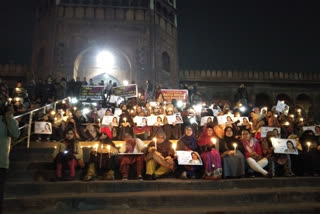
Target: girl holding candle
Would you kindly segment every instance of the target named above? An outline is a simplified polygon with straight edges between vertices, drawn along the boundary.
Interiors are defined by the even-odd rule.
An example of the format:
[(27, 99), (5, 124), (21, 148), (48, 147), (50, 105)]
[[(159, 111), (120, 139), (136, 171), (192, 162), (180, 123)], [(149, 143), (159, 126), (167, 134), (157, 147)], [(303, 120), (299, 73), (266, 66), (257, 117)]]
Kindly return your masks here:
[(128, 111), (127, 112), (127, 107), (125, 104), (121, 106), (122, 112), (122, 114), (120, 116), (119, 133), (119, 137), (118, 138), (119, 140), (123, 140), (124, 138), (124, 134), (127, 133), (131, 133), (129, 134), (133, 135), (133, 131), (132, 129), (133, 125), (133, 121)]
[(235, 138), (234, 130), (230, 127), (226, 127), (224, 131), (224, 137), (223, 139), (219, 141), (219, 151), (222, 159), (223, 167), (223, 174), (224, 178), (239, 178), (244, 176), (245, 174), (245, 159), (243, 155), (244, 151), (244, 149), (242, 145), (239, 140)]
[(75, 137), (75, 133), (73, 129), (72, 128), (68, 128), (65, 133), (64, 136), (64, 140), (61, 142), (57, 143), (57, 145), (55, 148), (53, 155), (52, 155), (56, 164), (56, 176), (57, 180), (62, 180), (62, 171), (63, 165), (69, 166), (68, 167), (70, 171), (70, 175), (68, 177), (64, 178), (64, 180), (69, 181), (74, 180), (76, 171), (76, 168), (79, 162), (83, 163), (83, 156), (82, 149), (79, 144)]
[(198, 145), (200, 149), (201, 157), (203, 161), (205, 172), (203, 177), (206, 179), (212, 180), (216, 180), (221, 179), (222, 175), (222, 171), (221, 158), (219, 152), (213, 144), (212, 139), (216, 136), (213, 128), (211, 125), (207, 125), (203, 132), (199, 138), (198, 141)]

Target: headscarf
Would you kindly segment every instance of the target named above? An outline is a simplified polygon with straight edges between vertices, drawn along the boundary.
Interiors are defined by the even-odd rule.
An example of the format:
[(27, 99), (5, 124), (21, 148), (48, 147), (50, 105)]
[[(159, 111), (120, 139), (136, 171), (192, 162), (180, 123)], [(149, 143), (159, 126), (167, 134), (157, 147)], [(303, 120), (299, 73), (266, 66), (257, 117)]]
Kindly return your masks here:
[[(197, 140), (194, 134), (193, 130), (192, 129), (192, 134), (191, 136), (187, 136), (185, 133), (180, 139), (180, 141), (182, 141), (185, 145), (186, 146), (191, 150), (193, 151), (197, 149)], [(187, 126), (185, 129), (185, 131), (189, 128), (193, 129), (192, 128), (191, 126)]]
[[(212, 145), (211, 138), (216, 136), (216, 135), (212, 126), (208, 125), (204, 130), (198, 140), (198, 145), (202, 146), (207, 145)], [(213, 129), (213, 134), (212, 136), (208, 136), (207, 131), (209, 128)]]
[(134, 150), (136, 145), (136, 140), (132, 138), (126, 141), (126, 149), (125, 153), (133, 153)]

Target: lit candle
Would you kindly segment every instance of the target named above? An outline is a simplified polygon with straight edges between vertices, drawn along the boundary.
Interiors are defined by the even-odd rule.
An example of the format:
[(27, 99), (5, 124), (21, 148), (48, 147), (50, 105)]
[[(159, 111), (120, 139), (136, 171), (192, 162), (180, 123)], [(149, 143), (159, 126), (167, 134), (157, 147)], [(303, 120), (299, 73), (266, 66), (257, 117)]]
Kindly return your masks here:
[(292, 114), (289, 115), (291, 116), (289, 117), (294, 118), (294, 115)]
[(311, 142), (307, 142), (306, 145), (307, 143), (308, 149), (307, 151), (308, 153), (311, 145)]
[(153, 138), (153, 142), (154, 140), (156, 151), (157, 149), (157, 138)]
[(120, 148), (122, 148), (123, 144), (121, 143), (119, 144)]
[(301, 113), (301, 109), (297, 109), (297, 112), (300, 113)]
[(151, 112), (152, 107), (150, 105), (149, 109)]
[(305, 120), (302, 118), (300, 118), (300, 121), (303, 122)]
[(178, 144), (174, 143), (172, 145), (173, 150), (176, 150), (177, 145)]
[(140, 98), (141, 97), (141, 93), (138, 93), (138, 97)]
[(235, 152), (236, 152), (237, 144), (238, 143), (233, 143), (234, 151)]
[(55, 120), (57, 120), (56, 116), (54, 119)]
[(132, 107), (135, 109), (133, 110), (136, 110), (136, 106)]
[(277, 118), (279, 116), (277, 114), (273, 114), (275, 115), (273, 116)]
[(97, 143), (94, 147), (97, 152), (98, 150), (98, 145)]
[(127, 119), (124, 117), (123, 119), (126, 124)]
[(215, 145), (216, 145), (217, 139), (215, 138), (211, 138), (212, 143)]
[(100, 118), (98, 118), (98, 123), (100, 123)]
[(62, 104), (65, 104), (65, 100), (64, 101), (63, 99)]
[(109, 153), (111, 148), (110, 146), (111, 145), (107, 145), (107, 149)]
[(164, 101), (164, 105), (166, 105), (166, 101)]
[(289, 126), (290, 124), (287, 120), (284, 124), (285, 126)]

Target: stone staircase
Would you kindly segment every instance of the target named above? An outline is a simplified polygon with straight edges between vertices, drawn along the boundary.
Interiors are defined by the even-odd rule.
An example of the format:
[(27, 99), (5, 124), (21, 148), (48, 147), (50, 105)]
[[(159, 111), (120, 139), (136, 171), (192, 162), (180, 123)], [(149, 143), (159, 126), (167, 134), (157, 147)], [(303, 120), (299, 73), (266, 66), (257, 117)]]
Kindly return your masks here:
[[(130, 180), (126, 181), (118, 180), (112, 181), (98, 180), (90, 182), (83, 182), (79, 180), (68, 182), (50, 182), (45, 179), (41, 182), (33, 180), (36, 174), (42, 171), (48, 174), (54, 173), (51, 156), (54, 144), (45, 144), (28, 149), (15, 147), (11, 154), (11, 167), (6, 187), (4, 207), (4, 213), (29, 213), (35, 214), (42, 213), (46, 214), (61, 213), (87, 213), (91, 214), (110, 213), (141, 213), (145, 214), (158, 213), (181, 213), (185, 214), (194, 213), (271, 213), (320, 213), (320, 177), (275, 178), (271, 179), (259, 178), (226, 179), (218, 181), (194, 180), (160, 179), (153, 181), (144, 181)], [(86, 156), (89, 152), (89, 148), (83, 148)]]

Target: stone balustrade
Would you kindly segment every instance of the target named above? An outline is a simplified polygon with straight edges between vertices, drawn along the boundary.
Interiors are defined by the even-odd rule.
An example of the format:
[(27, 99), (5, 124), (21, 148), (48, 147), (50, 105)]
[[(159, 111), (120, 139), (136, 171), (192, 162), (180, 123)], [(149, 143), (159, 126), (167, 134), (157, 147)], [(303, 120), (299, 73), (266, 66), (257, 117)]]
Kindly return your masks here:
[(228, 70), (180, 70), (179, 75), (181, 81), (193, 81), (216, 82), (244, 82), (242, 81), (249, 82), (272, 82), (276, 81), (277, 82), (297, 82), (320, 83), (320, 72), (285, 72), (263, 71), (256, 71), (250, 70), (246, 71)]
[(0, 76), (5, 77), (16, 77), (27, 76), (30, 71), (30, 68), (26, 65), (7, 64), (1, 65), (0, 63)]

